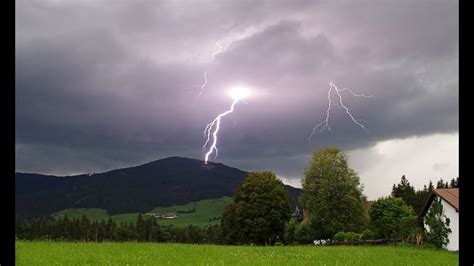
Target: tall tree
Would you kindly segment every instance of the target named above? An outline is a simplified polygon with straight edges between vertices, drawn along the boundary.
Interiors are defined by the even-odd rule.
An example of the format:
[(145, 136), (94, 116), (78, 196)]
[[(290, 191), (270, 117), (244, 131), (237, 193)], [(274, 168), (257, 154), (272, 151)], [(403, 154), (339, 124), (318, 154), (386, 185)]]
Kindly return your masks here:
[(403, 175), (399, 184), (395, 187), (395, 185), (393, 186), (391, 195), (394, 197), (402, 198), (406, 203), (410, 205), (414, 208), (416, 208), (417, 204), (416, 199), (416, 193), (414, 187), (410, 185), (410, 184), (407, 178)]
[(226, 208), (227, 213), (223, 215), (222, 222), (223, 227), (228, 228), (235, 222), (234, 226), (238, 228), (239, 243), (271, 244), (283, 240), (285, 224), (288, 222), (291, 216), (291, 205), (288, 193), (285, 189), (283, 183), (271, 172), (254, 172), (248, 174), (245, 178), (243, 184), (237, 188), (234, 200), (236, 205), (231, 205)]
[(366, 219), (365, 215), (366, 199), (362, 192), (362, 187), (360, 183), (359, 178), (355, 171), (349, 167), (346, 154), (341, 151), (338, 147), (327, 147), (316, 150), (313, 154), (312, 159), (306, 169), (302, 184), (303, 190), (301, 198), (301, 202), (305, 209), (309, 211), (309, 221), (301, 226), (309, 226), (312, 239), (324, 239), (332, 237), (337, 231), (359, 231), (362, 227)]
[(459, 186), (458, 181), (459, 183), (459, 177), (455, 178), (453, 178), (450, 182), (450, 186), (448, 187), (454, 188), (458, 188)]
[[(429, 189), (425, 184), (423, 190), (420, 190), (416, 191), (414, 204), (412, 206), (416, 214), (419, 214), (425, 203), (428, 198), (430, 191)], [(430, 185), (432, 186), (431, 182), (430, 180)]]
[(428, 192), (431, 192), (434, 188), (432, 181), (430, 180), (428, 188)]
[(441, 177), (440, 179), (437, 183), (436, 189), (437, 187), (437, 189), (441, 188), (445, 188), (445, 184), (443, 179)]

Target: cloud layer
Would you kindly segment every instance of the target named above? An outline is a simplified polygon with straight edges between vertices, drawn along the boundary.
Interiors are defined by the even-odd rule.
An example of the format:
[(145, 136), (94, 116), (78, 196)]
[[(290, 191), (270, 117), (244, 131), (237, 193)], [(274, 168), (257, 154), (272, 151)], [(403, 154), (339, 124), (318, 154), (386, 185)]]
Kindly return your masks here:
[[(103, 170), (137, 164), (168, 156), (185, 156), (202, 158), (203, 129), (217, 114), (227, 109), (231, 102), (226, 91), (235, 84), (245, 84), (252, 88), (253, 93), (246, 103), (236, 106), (236, 112), (224, 119), (219, 142), (219, 161), (247, 170), (269, 169), (287, 178), (300, 178), (311, 152), (316, 148), (328, 145), (338, 145), (346, 151), (369, 149), (381, 141), (442, 133), (458, 132), (458, 3), (454, 1), (366, 1), (333, 3), (313, 1), (207, 1), (198, 3), (175, 1), (16, 1), (16, 170), (62, 174)], [(351, 122), (342, 109), (334, 108), (330, 122), (332, 130), (314, 136), (310, 145), (306, 140), (315, 125), (324, 119), (328, 103), (327, 94), (331, 80), (358, 93), (375, 95), (372, 99), (354, 98), (346, 94), (345, 103), (357, 118), (363, 118), (370, 133), (365, 132)], [(207, 71), (208, 83), (202, 96), (196, 101), (203, 79), (203, 72)], [(224, 47), (212, 62), (217, 41)], [(443, 167), (443, 161), (432, 169)]]

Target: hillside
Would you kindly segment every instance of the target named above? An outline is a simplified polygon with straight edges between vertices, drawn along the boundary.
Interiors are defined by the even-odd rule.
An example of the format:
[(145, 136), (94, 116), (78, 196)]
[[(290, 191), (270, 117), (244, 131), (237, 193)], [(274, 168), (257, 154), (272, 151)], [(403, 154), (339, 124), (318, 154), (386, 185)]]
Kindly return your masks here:
[[(200, 226), (219, 223), (224, 207), (233, 199), (230, 197), (224, 197), (220, 198), (203, 200), (182, 205), (175, 205), (167, 207), (157, 207), (145, 213), (146, 215), (169, 213), (176, 213), (177, 217), (173, 219), (160, 219), (159, 223), (163, 225), (185, 226), (190, 224)], [(75, 209), (68, 209), (55, 213), (54, 216), (61, 216), (66, 215), (71, 218), (80, 218), (84, 216), (94, 221), (107, 220), (110, 218), (117, 223), (135, 223), (138, 215), (138, 213), (126, 213), (113, 215), (109, 215), (106, 210), (95, 208), (77, 208)], [(185, 213), (181, 211), (186, 211), (195, 208), (195, 212)]]
[[(16, 213), (26, 217), (47, 216), (65, 209), (88, 208), (96, 208), (105, 209), (109, 215), (128, 213), (143, 213), (158, 207), (165, 207), (175, 205), (181, 205), (202, 200), (220, 198), (226, 196), (232, 197), (236, 188), (241, 184), (247, 172), (219, 163), (211, 163), (205, 164), (200, 160), (178, 157), (170, 157), (138, 166), (114, 170), (91, 175), (57, 176), (23, 173), (16, 173)], [(294, 203), (302, 190), (285, 185)]]

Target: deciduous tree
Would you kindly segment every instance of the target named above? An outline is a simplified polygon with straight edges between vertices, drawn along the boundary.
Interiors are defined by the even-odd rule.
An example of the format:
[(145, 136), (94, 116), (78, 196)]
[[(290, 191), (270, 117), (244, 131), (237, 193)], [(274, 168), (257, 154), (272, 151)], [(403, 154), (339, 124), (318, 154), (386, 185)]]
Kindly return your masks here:
[(303, 193), (301, 199), (302, 204), (310, 213), (310, 221), (309, 225), (311, 229), (313, 239), (325, 239), (330, 238), (336, 233), (340, 231), (360, 231), (366, 219), (364, 215), (366, 206), (366, 199), (362, 192), (362, 188), (357, 173), (349, 167), (346, 154), (336, 147), (326, 147), (315, 151), (311, 160), (305, 171), (304, 179), (302, 183)]
[[(283, 183), (276, 177), (274, 173), (266, 171), (249, 173), (245, 178), (243, 184), (237, 188), (234, 200), (235, 205), (231, 204), (227, 206), (222, 218), (222, 222), (223, 232), (227, 232), (223, 239), (233, 240), (238, 234), (238, 242), (243, 243), (266, 244), (271, 244), (283, 240), (285, 224), (288, 222), (291, 216), (291, 205), (288, 193), (285, 189)], [(230, 228), (235, 226), (236, 232)]]

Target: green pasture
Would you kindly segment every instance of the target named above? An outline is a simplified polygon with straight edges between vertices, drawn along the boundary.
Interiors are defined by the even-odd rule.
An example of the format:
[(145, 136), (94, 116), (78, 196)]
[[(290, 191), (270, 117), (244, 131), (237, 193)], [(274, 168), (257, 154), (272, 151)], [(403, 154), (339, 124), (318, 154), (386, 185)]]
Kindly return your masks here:
[[(185, 226), (191, 224), (200, 226), (204, 225), (220, 223), (220, 217), (226, 204), (230, 202), (233, 199), (230, 197), (224, 197), (220, 198), (203, 200), (182, 205), (177, 205), (166, 207), (158, 207), (151, 210), (146, 214), (161, 213), (165, 213), (176, 212), (178, 217), (174, 219), (162, 219), (158, 220), (159, 223), (165, 225)], [(135, 223), (138, 215), (138, 213), (128, 213), (109, 215), (106, 210), (97, 208), (75, 208), (73, 209), (66, 209), (54, 214), (54, 216), (61, 216), (66, 215), (71, 218), (80, 218), (85, 215), (88, 218), (93, 221), (107, 220), (110, 218), (118, 223)], [(196, 212), (188, 213), (177, 213), (179, 211), (187, 211), (194, 208), (195, 206)]]
[(16, 265), (273, 265), (410, 265), (458, 265), (458, 253), (419, 247), (382, 246), (328, 246), (324, 247), (312, 246), (282, 246), (266, 247), (244, 246), (195, 245), (187, 244), (141, 243), (130, 242), (124, 243), (83, 243), (61, 242), (38, 242), (16, 241)]

